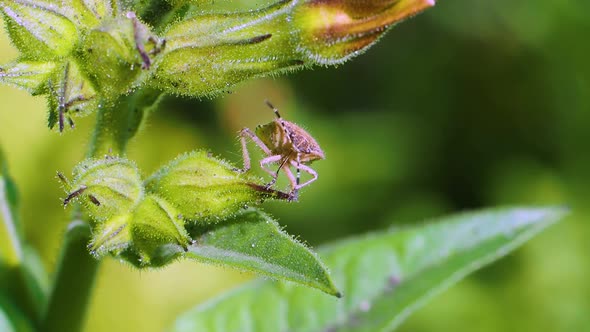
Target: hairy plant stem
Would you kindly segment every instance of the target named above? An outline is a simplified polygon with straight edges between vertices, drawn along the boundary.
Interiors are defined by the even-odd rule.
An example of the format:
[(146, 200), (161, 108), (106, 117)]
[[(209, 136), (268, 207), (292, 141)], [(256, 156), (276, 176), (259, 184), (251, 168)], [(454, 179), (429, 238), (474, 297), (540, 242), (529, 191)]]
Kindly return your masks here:
[(130, 95), (124, 96), (115, 102), (113, 106), (100, 108), (97, 115), (97, 121), (95, 130), (92, 137), (87, 157), (97, 158), (101, 158), (108, 155), (117, 155), (121, 156), (125, 155), (127, 143), (137, 132), (146, 113), (156, 106), (162, 94), (158, 91), (149, 89), (142, 89)]
[(70, 223), (66, 232), (60, 258), (56, 272), (55, 279), (42, 326), (40, 331), (55, 332), (68, 332), (81, 331), (85, 320), (85, 314), (90, 298), (96, 274), (99, 267), (99, 261), (90, 256), (86, 248), (91, 235), (90, 226), (86, 221), (77, 220)]
[[(54, 283), (41, 329), (47, 332), (58, 332), (81, 331), (85, 320), (87, 307), (89, 303), (100, 261), (92, 257), (87, 250), (87, 246), (91, 238), (91, 228), (89, 220), (74, 219), (66, 232), (60, 260), (57, 267)], [(122, 97), (110, 107), (103, 107), (98, 110), (96, 125), (90, 143), (87, 157), (96, 158), (102, 158), (109, 155), (124, 155), (128, 141), (134, 136), (140, 126), (145, 113), (159, 101), (160, 93), (150, 90), (140, 90), (133, 94)], [(80, 215), (77, 210), (74, 215)]]

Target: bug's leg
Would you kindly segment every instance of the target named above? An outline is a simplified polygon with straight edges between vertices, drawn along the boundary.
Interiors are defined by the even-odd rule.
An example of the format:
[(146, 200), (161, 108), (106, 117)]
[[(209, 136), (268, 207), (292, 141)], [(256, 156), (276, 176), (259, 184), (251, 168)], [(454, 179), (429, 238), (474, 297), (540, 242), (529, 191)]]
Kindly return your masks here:
[(276, 182), (280, 168), (280, 166), (278, 171), (274, 171), (265, 166), (265, 165), (276, 162), (280, 161), (283, 156), (281, 155), (273, 155), (260, 160), (260, 166), (264, 171), (268, 173), (273, 177), (270, 183), (264, 186), (268, 188), (269, 188), (276, 183)]
[(287, 163), (289, 159), (281, 155), (281, 157), (283, 160), (277, 169), (276, 172), (274, 172), (272, 181), (266, 185), (266, 188), (269, 188), (276, 183), (278, 176), (281, 170)]
[(296, 167), (297, 171), (296, 184), (296, 189), (298, 190), (300, 187), (300, 168), (301, 170), (300, 156), (301, 155), (297, 154)]
[(298, 164), (298, 166), (294, 160), (293, 163), (292, 161), (293, 166), (297, 167), (298, 171), (302, 170), (308, 173), (312, 176), (312, 179), (311, 179), (306, 182), (302, 184), (299, 184), (299, 175), (297, 178), (297, 186), (296, 188), (297, 190), (315, 181), (318, 177), (318, 173), (310, 167), (303, 164)]
[(246, 137), (250, 134), (252, 134), (250, 130), (248, 128), (244, 128), (240, 133), (240, 140), (242, 148), (243, 162), (243, 167), (241, 170), (237, 170), (242, 173), (247, 172), (251, 167), (251, 162), (249, 154), (247, 147)]
[(251, 167), (251, 161), (247, 147), (246, 138), (249, 138), (261, 148), (266, 155), (270, 156), (271, 152), (269, 148), (248, 128), (243, 128), (240, 132), (240, 139), (242, 148), (243, 160), (244, 166), (243, 164), (243, 169), (236, 171), (243, 173), (248, 171)]
[(282, 169), (285, 173), (289, 180), (292, 188), (291, 192), (289, 194), (289, 201), (297, 201), (298, 197), (298, 189), (296, 189), (297, 185), (297, 181), (295, 176), (291, 170), (288, 165), (287, 167), (283, 167)]
[(300, 160), (300, 156), (298, 153), (297, 156), (296, 160), (291, 160), (290, 163), (292, 165), (296, 168), (297, 172), (296, 179), (293, 175), (293, 174), (289, 168), (285, 168), (287, 176), (289, 177), (291, 183), (292, 189), (289, 195), (293, 198), (290, 200), (297, 200), (299, 188), (300, 188), (300, 167), (301, 165)]

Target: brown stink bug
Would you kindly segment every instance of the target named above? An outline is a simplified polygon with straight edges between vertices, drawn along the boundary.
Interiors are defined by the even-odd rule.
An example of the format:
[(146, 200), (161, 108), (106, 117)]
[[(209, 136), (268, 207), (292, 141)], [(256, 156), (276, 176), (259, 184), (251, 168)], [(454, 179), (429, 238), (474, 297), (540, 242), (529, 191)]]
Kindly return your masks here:
[[(278, 111), (269, 101), (265, 101), (268, 106), (273, 110), (277, 118), (268, 124), (256, 126), (255, 133), (248, 128), (242, 129), (240, 133), (244, 165), (242, 172), (247, 172), (251, 167), (251, 162), (245, 138), (249, 138), (259, 146), (266, 156), (260, 161), (260, 165), (263, 170), (271, 175), (273, 179), (266, 187), (270, 187), (276, 183), (278, 175), (281, 170), (285, 173), (289, 180), (291, 185), (291, 191), (289, 194), (291, 200), (297, 200), (299, 189), (315, 181), (318, 177), (318, 173), (305, 164), (325, 158), (324, 153), (314, 138), (302, 128), (291, 122), (284, 120), (280, 115)], [(310, 174), (313, 178), (300, 185), (300, 171), (302, 170)], [(277, 170), (271, 170), (266, 165), (276, 162), (279, 166)], [(292, 165), (297, 171), (296, 177), (291, 170)]]

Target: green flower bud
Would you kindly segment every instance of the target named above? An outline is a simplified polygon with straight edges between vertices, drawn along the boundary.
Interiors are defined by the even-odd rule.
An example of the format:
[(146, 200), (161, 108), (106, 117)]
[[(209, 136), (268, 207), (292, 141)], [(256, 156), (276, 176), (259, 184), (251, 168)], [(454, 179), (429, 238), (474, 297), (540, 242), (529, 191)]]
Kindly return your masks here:
[(298, 68), (303, 65), (303, 60), (295, 50), (296, 44), (290, 29), (289, 16), (294, 2), (284, 1), (261, 10), (224, 14), (213, 14), (201, 15), (179, 21), (171, 26), (165, 34), (166, 48), (160, 60), (155, 62), (156, 72), (152, 84), (167, 91), (194, 96), (203, 95), (211, 95), (245, 79)]
[(71, 52), (77, 42), (78, 36), (78, 32), (74, 23), (65, 16), (63, 10), (55, 4), (56, 1), (47, 2), (24, 0), (0, 0), (0, 9), (4, 16), (7, 29), (14, 44), (19, 50), (25, 58), (38, 60), (43, 59), (53, 59), (65, 56)]
[(52, 62), (45, 62), (23, 61), (0, 67), (0, 82), (12, 85), (28, 91), (33, 94), (43, 93), (45, 89), (47, 81), (56, 68), (56, 64)]
[(184, 227), (185, 222), (181, 215), (171, 204), (160, 198), (154, 195), (147, 195), (143, 201), (138, 205), (133, 214), (133, 218), (130, 224), (131, 236), (133, 243), (133, 250), (137, 253), (139, 265), (153, 266), (153, 264), (164, 265), (175, 257), (166, 253), (166, 259), (163, 259), (160, 255), (164, 247), (170, 248), (175, 247), (178, 254), (183, 253), (190, 242), (190, 238)]
[(101, 257), (110, 253), (116, 255), (118, 255), (131, 246), (132, 242), (129, 224), (132, 218), (132, 213), (126, 213), (128, 214), (117, 215), (99, 224), (93, 225), (92, 235), (92, 239), (88, 247), (93, 255), (97, 257)]
[(152, 36), (148, 28), (137, 19), (133, 13), (128, 13), (128, 17), (121, 17), (104, 20), (100, 26), (92, 30), (83, 38), (78, 55), (81, 59), (80, 63), (85, 64), (84, 69), (87, 74), (92, 80), (100, 92), (102, 97), (108, 100), (112, 100), (132, 88), (132, 83), (138, 79), (142, 69), (149, 69), (153, 57), (158, 54), (163, 46), (156, 37)]
[(258, 185), (244, 174), (237, 172), (235, 168), (226, 162), (211, 156), (205, 151), (196, 151), (181, 156), (177, 158), (150, 177), (146, 182), (146, 190), (156, 194), (175, 206), (184, 219), (205, 223), (215, 222), (225, 219), (251, 204), (256, 204), (267, 198), (279, 197), (278, 193)]
[(285, 0), (272, 5), (264, 9), (244, 12), (199, 15), (182, 20), (170, 25), (164, 36), (168, 44), (161, 58), (154, 63), (156, 69), (151, 84), (169, 92), (194, 96), (210, 95), (220, 92), (241, 81), (255, 77), (282, 73), (315, 64), (326, 65), (341, 63), (358, 54), (371, 45), (393, 24), (434, 4), (434, 0), (386, 0), (382, 1), (360, 0)]
[(382, 1), (366, 0), (307, 0), (297, 7), (293, 18), (295, 23), (301, 30), (301, 43), (300, 48), (311, 58), (316, 62), (322, 64), (335, 64), (345, 62), (348, 58), (358, 55), (363, 50), (370, 46), (390, 27), (396, 23), (425, 9), (434, 5), (435, 0), (386, 0)]
[(124, 215), (131, 212), (139, 203), (142, 199), (144, 194), (143, 186), (139, 172), (135, 164), (126, 159), (115, 157), (107, 157), (103, 159), (88, 159), (77, 165), (73, 170), (74, 178), (71, 185), (67, 184), (68, 196), (64, 201), (64, 206), (74, 199), (79, 199), (91, 217), (98, 222), (103, 222), (117, 216)]
[(133, 211), (115, 216), (94, 226), (93, 235), (89, 248), (95, 256), (100, 257), (110, 253), (120, 257), (139, 267), (152, 267), (165, 265), (173, 260), (180, 254), (184, 252), (190, 243), (190, 238), (184, 227), (185, 222), (173, 206), (155, 195), (147, 195), (137, 206)]

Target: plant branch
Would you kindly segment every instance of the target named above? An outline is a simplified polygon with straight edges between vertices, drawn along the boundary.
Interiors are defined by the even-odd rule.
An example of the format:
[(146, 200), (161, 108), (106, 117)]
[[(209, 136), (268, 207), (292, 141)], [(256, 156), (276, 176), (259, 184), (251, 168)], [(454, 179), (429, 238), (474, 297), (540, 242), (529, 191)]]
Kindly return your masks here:
[[(93, 288), (100, 261), (91, 256), (87, 250), (87, 246), (91, 238), (91, 226), (87, 221), (75, 220), (69, 226), (65, 236), (64, 243), (52, 291), (41, 330), (49, 332), (57, 332), (80, 331), (85, 321), (85, 314)], [(109, 107), (103, 107), (99, 109), (95, 129), (89, 146), (88, 157), (101, 158), (107, 155), (124, 155), (128, 141), (134, 136), (141, 124), (145, 113), (155, 106), (161, 94), (153, 90), (140, 90), (133, 94), (122, 97)]]
[(121, 97), (110, 107), (103, 107), (98, 110), (96, 127), (91, 142), (88, 154), (88, 157), (100, 158), (106, 155), (117, 155), (121, 156), (125, 155), (126, 147), (128, 142), (136, 133), (141, 125), (144, 114), (156, 106), (161, 96), (159, 91), (148, 89), (142, 89), (130, 95)]
[(85, 320), (85, 312), (88, 305), (99, 265), (99, 261), (90, 256), (86, 248), (91, 234), (89, 223), (77, 219), (69, 225), (66, 233), (51, 295), (48, 304), (41, 330), (48, 332), (70, 332), (81, 331)]

